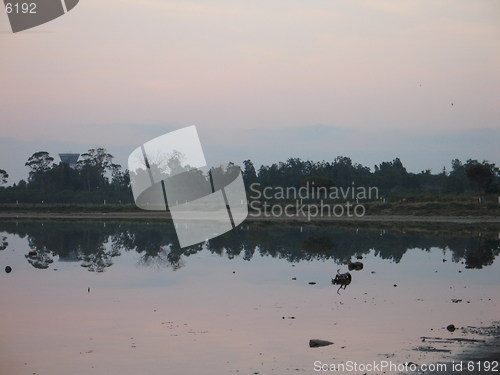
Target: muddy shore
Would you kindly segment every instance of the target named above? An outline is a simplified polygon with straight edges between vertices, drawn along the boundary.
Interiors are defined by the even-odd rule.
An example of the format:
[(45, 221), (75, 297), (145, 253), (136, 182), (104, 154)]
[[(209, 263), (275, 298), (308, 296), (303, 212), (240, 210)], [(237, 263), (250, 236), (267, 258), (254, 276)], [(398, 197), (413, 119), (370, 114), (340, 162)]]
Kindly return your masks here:
[[(469, 346), (451, 362), (450, 361), (442, 362), (446, 364), (446, 371), (419, 371), (413, 374), (428, 375), (434, 375), (438, 374), (445, 375), (477, 375), (498, 374), (500, 371), (500, 325), (497, 325), (491, 329), (485, 329), (482, 335), (484, 335), (484, 342), (475, 343)], [(490, 367), (490, 371), (486, 371), (486, 367)]]

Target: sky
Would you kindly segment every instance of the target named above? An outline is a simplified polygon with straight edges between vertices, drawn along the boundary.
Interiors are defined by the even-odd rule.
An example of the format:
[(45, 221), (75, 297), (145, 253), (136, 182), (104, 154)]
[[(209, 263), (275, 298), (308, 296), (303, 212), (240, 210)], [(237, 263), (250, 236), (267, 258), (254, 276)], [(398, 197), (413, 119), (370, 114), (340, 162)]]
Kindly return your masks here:
[(339, 155), (350, 156), (353, 161), (370, 167), (399, 157), (410, 172), (418, 172), (429, 168), (436, 174), (454, 158), (486, 160), (500, 164), (500, 2), (448, 0), (437, 1), (337, 0), (252, 0), (171, 1), (165, 0), (82, 0), (75, 8), (60, 18), (30, 30), (12, 34), (5, 11), (0, 12), (0, 169), (8, 170), (10, 184), (28, 176), (24, 164), (30, 155), (39, 150), (49, 151), (57, 159), (57, 152), (84, 152), (92, 147), (103, 146), (125, 167), (129, 153), (144, 142), (179, 128), (196, 124), (207, 160), (211, 165), (232, 161), (241, 165), (243, 160), (250, 159), (257, 165), (268, 164), (294, 157), (316, 160), (332, 160)]

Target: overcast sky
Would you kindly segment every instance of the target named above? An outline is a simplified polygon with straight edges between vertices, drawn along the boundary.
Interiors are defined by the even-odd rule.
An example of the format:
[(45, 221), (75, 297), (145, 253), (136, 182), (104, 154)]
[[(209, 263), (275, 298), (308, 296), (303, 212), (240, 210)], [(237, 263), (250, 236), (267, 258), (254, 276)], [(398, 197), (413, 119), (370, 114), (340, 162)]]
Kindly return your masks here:
[(175, 129), (193, 124), (197, 125), (207, 160), (211, 163), (252, 159), (256, 164), (269, 163), (293, 157), (330, 161), (337, 155), (349, 156), (356, 162), (369, 166), (400, 157), (409, 170), (415, 172), (428, 168), (437, 173), (454, 158), (488, 160), (500, 164), (500, 1), (483, 1), (265, 0), (170, 1), (166, 0), (82, 0), (73, 10), (58, 19), (28, 31), (12, 34), (5, 12), (0, 11), (0, 169), (8, 170), (12, 182), (28, 177), (25, 162), (32, 153), (43, 149), (53, 153), (69, 151), (83, 152), (92, 147), (105, 146), (124, 166), (129, 152), (145, 141)]

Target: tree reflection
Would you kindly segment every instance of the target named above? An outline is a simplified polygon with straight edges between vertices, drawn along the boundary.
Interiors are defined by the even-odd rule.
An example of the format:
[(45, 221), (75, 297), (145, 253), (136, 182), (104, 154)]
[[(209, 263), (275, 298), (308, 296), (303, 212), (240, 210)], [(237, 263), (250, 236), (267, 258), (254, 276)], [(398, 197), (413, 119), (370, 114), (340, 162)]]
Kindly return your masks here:
[(8, 246), (7, 237), (3, 236), (0, 236), (0, 251), (5, 250)]
[[(206, 248), (209, 252), (232, 259), (238, 257), (249, 261), (256, 255), (283, 259), (293, 263), (304, 261), (331, 260), (338, 264), (347, 264), (352, 257), (374, 252), (375, 256), (398, 263), (409, 249), (419, 248), (429, 252), (433, 248), (439, 248), (446, 252), (451, 252), (453, 262), (464, 262), (467, 268), (482, 268), (492, 264), (496, 256), (500, 255), (500, 239), (484, 234), (472, 237), (458, 237), (454, 235), (408, 233), (392, 230), (338, 228), (333, 226), (304, 226), (280, 225), (266, 223), (240, 226), (234, 230), (212, 239), (204, 243), (181, 249), (178, 242), (173, 224), (162, 222), (147, 223), (127, 222), (46, 222), (0, 222), (0, 232), (15, 234), (22, 238), (27, 237), (30, 250), (26, 255), (27, 261), (34, 267), (41, 269), (49, 268), (57, 257), (59, 261), (80, 262), (81, 266), (92, 272), (102, 272), (113, 264), (113, 259), (125, 252), (133, 251), (139, 254), (138, 265), (149, 267), (179, 269), (186, 265), (186, 258), (199, 252)], [(6, 236), (0, 236), (0, 250), (5, 249), (8, 245)]]
[(105, 268), (110, 267), (113, 263), (112, 258), (120, 255), (120, 253), (117, 249), (111, 248), (110, 250), (106, 249), (104, 245), (101, 245), (96, 248), (92, 250), (90, 249), (85, 250), (81, 249), (78, 252), (78, 259), (82, 261), (81, 266), (86, 267), (89, 271), (94, 272), (103, 272)]
[(500, 241), (493, 240), (480, 238), (477, 242), (477, 246), (467, 249), (465, 255), (465, 260), (466, 268), (473, 268), (480, 269), (486, 266), (493, 264), (496, 255), (498, 255), (500, 251)]
[(46, 250), (41, 250), (43, 251), (32, 251), (25, 255), (26, 258), (30, 264), (34, 267), (38, 269), (47, 269), (52, 262), (53, 264), (53, 257), (51, 252)]

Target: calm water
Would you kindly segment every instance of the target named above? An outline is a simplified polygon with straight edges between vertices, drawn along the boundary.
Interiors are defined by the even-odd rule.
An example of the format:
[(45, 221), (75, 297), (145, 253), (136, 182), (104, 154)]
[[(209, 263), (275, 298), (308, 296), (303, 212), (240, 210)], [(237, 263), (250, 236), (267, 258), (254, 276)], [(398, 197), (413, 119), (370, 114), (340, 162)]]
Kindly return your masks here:
[[(495, 258), (500, 254), (499, 233), (478, 233), (471, 237), (458, 233), (423, 234), (375, 229), (340, 229), (334, 226), (247, 225), (205, 244), (180, 250), (171, 227), (160, 223), (119, 223), (94, 221), (85, 223), (49, 222), (0, 222), (0, 322), (0, 374), (121, 374), (314, 374), (314, 362), (330, 363), (382, 361), (428, 363), (447, 360), (463, 350), (467, 343), (442, 343), (422, 342), (421, 336), (481, 339), (471, 327), (485, 327), (500, 319), (500, 267)], [(337, 294), (337, 287), (330, 283), (337, 271), (348, 272), (347, 262), (362, 255), (363, 270), (351, 272), (353, 282)], [(334, 345), (309, 349), (309, 339), (331, 340)], [(459, 329), (451, 333), (445, 327), (452, 323)], [(12, 267), (12, 273), (3, 272), (6, 266)], [(447, 350), (443, 352), (428, 352), (432, 349)]]

